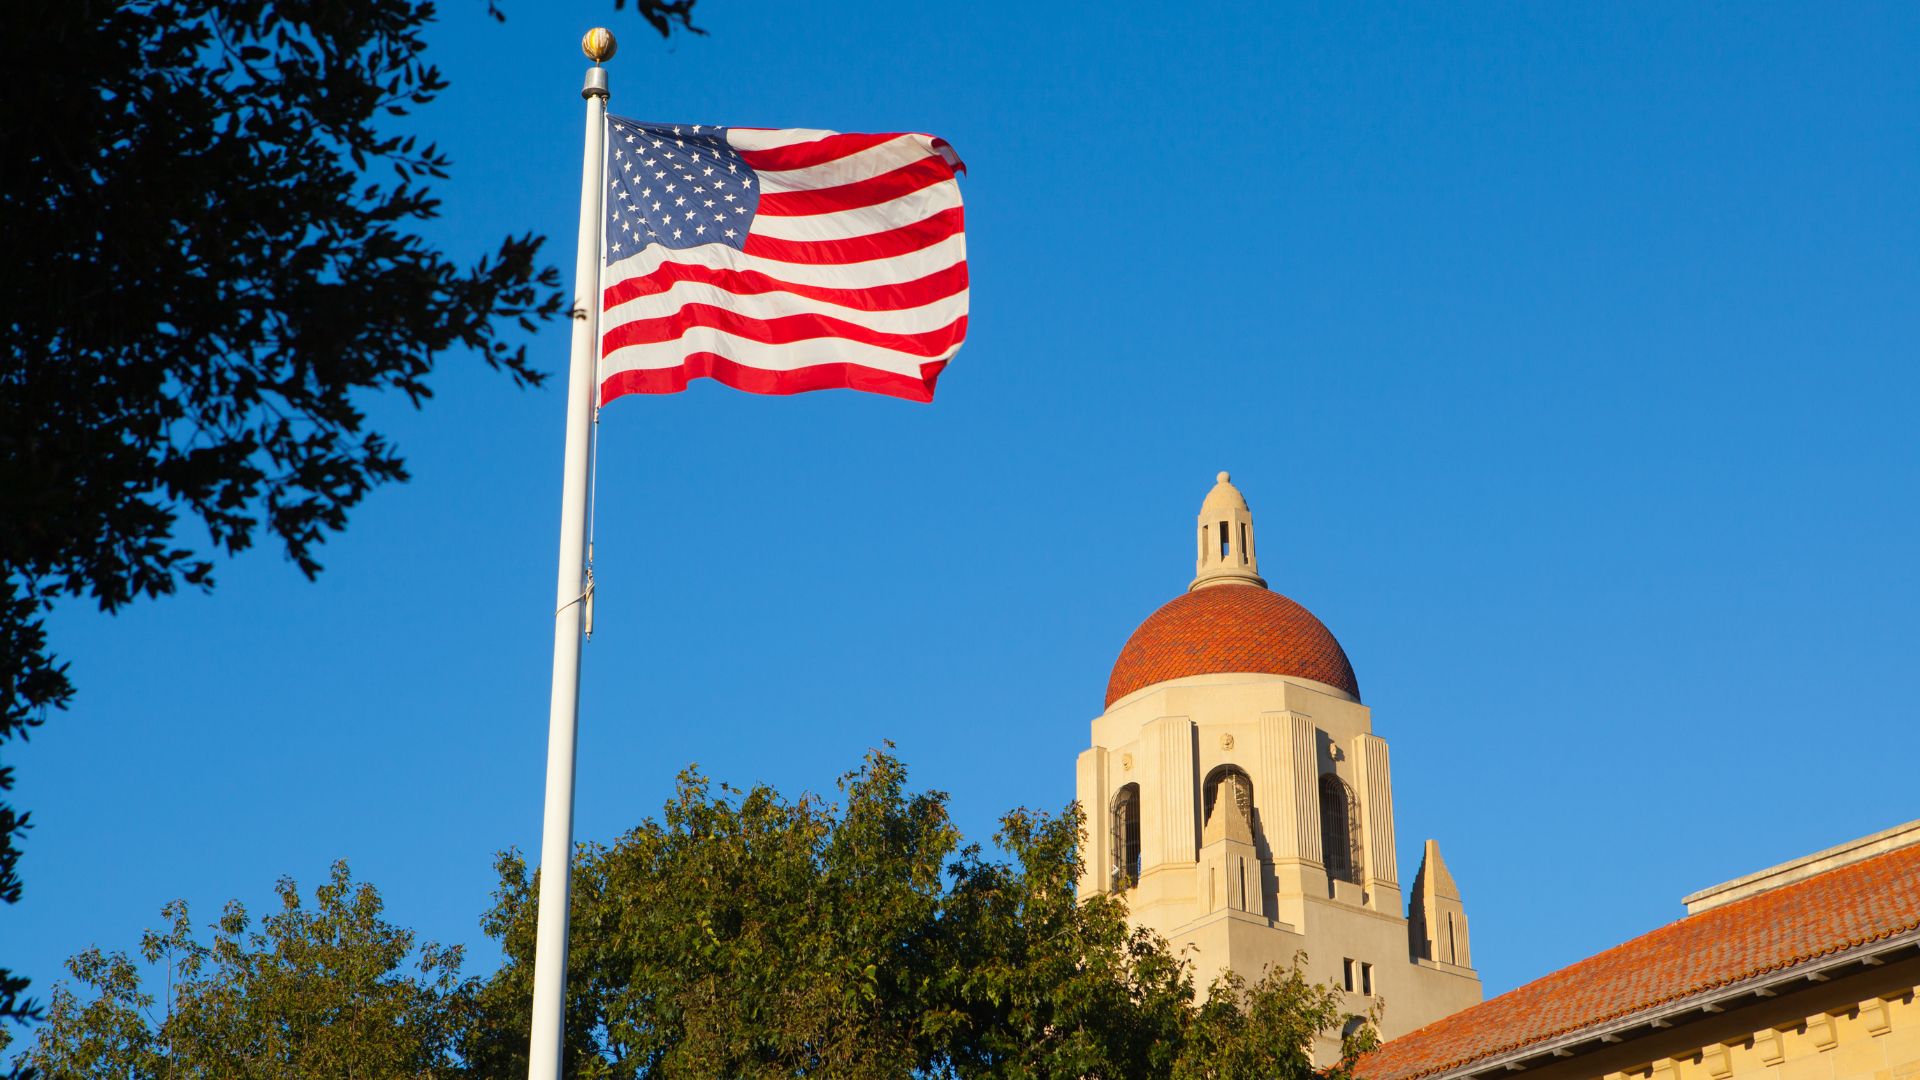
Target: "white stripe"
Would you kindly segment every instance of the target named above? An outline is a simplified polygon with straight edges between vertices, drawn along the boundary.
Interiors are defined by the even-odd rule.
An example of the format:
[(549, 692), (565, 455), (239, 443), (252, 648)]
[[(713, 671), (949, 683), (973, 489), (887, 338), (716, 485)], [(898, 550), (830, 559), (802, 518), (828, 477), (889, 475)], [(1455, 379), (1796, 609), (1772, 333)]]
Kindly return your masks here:
[(678, 368), (689, 354), (710, 351), (747, 366), (769, 370), (788, 371), (826, 363), (846, 363), (918, 377), (922, 365), (949, 358), (958, 348), (958, 344), (938, 355), (923, 357), (840, 338), (825, 338), (771, 345), (743, 338), (709, 327), (696, 327), (675, 341), (621, 347), (601, 360), (600, 380), (625, 370)]
[(908, 134), (829, 162), (803, 168), (783, 171), (756, 170), (764, 192), (790, 192), (836, 186), (871, 178), (930, 157), (939, 157), (927, 136)]
[(810, 142), (841, 133), (822, 129), (762, 129), (728, 128), (727, 135), (728, 143), (738, 150), (747, 151), (771, 149), (798, 143)]
[(801, 216), (755, 215), (749, 233), (779, 239), (802, 241), (844, 240), (910, 225), (943, 211), (960, 207), (962, 200), (957, 182), (949, 180), (904, 195), (890, 201), (856, 209)]
[(655, 244), (605, 267), (603, 287), (646, 275), (665, 262), (761, 272), (776, 279), (806, 285), (840, 288), (858, 288), (909, 282), (966, 260), (965, 234), (956, 234), (925, 248), (894, 257), (847, 264), (799, 264), (750, 255), (720, 242), (675, 249)]
[(768, 320), (795, 315), (824, 315), (883, 333), (918, 334), (940, 329), (968, 312), (968, 290), (964, 288), (954, 295), (917, 307), (894, 311), (867, 311), (791, 293), (735, 293), (718, 286), (699, 282), (676, 282), (667, 292), (640, 296), (606, 309), (602, 324), (603, 335), (618, 325), (635, 320), (665, 318), (689, 304), (701, 303), (720, 307), (743, 317)]

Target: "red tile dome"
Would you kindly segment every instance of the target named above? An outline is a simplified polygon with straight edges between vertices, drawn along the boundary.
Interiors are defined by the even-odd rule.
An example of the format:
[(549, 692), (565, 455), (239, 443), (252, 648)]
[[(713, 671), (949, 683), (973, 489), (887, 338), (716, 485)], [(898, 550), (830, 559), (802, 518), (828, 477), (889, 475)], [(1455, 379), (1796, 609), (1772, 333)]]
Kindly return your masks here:
[(1220, 584), (1199, 588), (1176, 597), (1146, 619), (1129, 638), (1113, 668), (1105, 698), (1108, 705), (1146, 686), (1194, 675), (1221, 673), (1255, 673), (1291, 676), (1328, 684), (1359, 700), (1358, 684), (1346, 654), (1329, 630), (1306, 609), (1289, 598), (1254, 584)]

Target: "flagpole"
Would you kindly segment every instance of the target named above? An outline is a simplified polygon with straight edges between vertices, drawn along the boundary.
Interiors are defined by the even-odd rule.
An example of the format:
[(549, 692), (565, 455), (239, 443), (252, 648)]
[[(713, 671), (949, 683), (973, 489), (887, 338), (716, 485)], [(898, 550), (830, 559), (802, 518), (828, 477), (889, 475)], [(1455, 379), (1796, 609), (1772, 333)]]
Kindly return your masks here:
[(585, 78), (586, 115), (570, 361), (547, 764), (540, 861), (540, 877), (528, 1080), (561, 1080), (568, 939), (579, 671), (587, 582), (583, 571), (598, 337), (604, 138), (608, 82), (603, 64), (616, 50), (612, 34), (597, 27), (582, 39), (582, 49), (593, 63)]

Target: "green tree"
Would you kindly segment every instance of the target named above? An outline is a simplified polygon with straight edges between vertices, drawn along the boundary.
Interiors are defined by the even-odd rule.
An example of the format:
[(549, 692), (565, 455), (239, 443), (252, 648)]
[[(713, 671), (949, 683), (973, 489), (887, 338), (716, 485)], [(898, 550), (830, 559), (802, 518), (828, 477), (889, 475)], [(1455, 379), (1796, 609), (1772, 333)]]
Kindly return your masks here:
[[(909, 793), (902, 764), (877, 752), (841, 782), (841, 803), (783, 798), (764, 785), (740, 792), (687, 771), (666, 811), (607, 846), (584, 845), (577, 865), (569, 970), (567, 1075), (586, 1078), (753, 1077), (1308, 1077), (1314, 1040), (1335, 1037), (1347, 1017), (1333, 988), (1309, 984), (1296, 969), (1272, 972), (1252, 987), (1227, 977), (1196, 1007), (1187, 970), (1153, 934), (1127, 927), (1123, 902), (1111, 896), (1077, 899), (1081, 815), (1008, 814), (996, 838), (1005, 859), (962, 844), (940, 793)], [(536, 908), (535, 882), (521, 858), (508, 854), (485, 930), (502, 945), (506, 963), (476, 994), (477, 1021), (464, 1048), (477, 1076), (524, 1076)], [(1344, 1040), (1350, 1058), (1366, 1048), (1369, 1028)]]
[[(622, 1076), (901, 1075), (901, 1064), (924, 1059), (949, 1017), (934, 1006), (935, 957), (926, 947), (940, 910), (944, 862), (959, 840), (937, 795), (905, 795), (902, 772), (882, 758), (844, 784), (849, 804), (841, 811), (811, 796), (788, 801), (764, 786), (740, 793), (688, 771), (659, 823), (650, 820), (610, 846), (584, 845), (576, 867), (568, 1009), (569, 1077)], [(524, 1076), (535, 924), (535, 883), (517, 855), (500, 859), (501, 885), (484, 925), (510, 959), (479, 994), (484, 1024), (468, 1048), (476, 1067), (486, 1076)]]
[[(491, 254), (455, 257), (428, 241), (421, 224), (435, 215), (450, 162), (409, 118), (447, 85), (423, 54), (434, 5), (426, 0), (13, 0), (0, 41), (0, 234), (7, 242), (0, 306), (0, 746), (27, 733), (73, 697), (66, 667), (48, 646), (44, 616), (58, 597), (87, 597), (111, 613), (136, 599), (213, 586), (214, 553), (238, 553), (264, 535), (310, 577), (320, 569), (317, 549), (374, 486), (406, 479), (406, 466), (391, 440), (366, 425), (369, 397), (398, 394), (417, 406), (431, 396), (430, 375), (448, 352), (470, 352), (522, 385), (542, 379), (507, 333), (562, 314), (558, 272), (539, 261), (540, 237), (508, 235)], [(30, 818), (4, 800), (14, 773), (0, 764), (0, 904), (20, 899), (19, 840)], [(639, 14), (660, 33), (691, 29), (692, 0), (634, 0)], [(32, 1014), (25, 979), (0, 967), (0, 1018)]]
[[(85, 997), (68, 984), (57, 985), (41, 1028), (19, 1064), (52, 1078), (138, 1080), (186, 1077), (452, 1077), (461, 1074), (454, 1048), (469, 1019), (467, 986), (459, 980), (460, 950), (427, 944), (415, 949), (414, 935), (384, 920), (381, 899), (372, 885), (354, 883), (345, 864), (338, 862), (308, 907), (291, 879), (278, 883), (279, 909), (255, 923), (237, 901), (224, 909), (208, 942), (200, 941), (182, 901), (163, 908), (166, 930), (144, 934), (137, 962), (125, 953), (91, 949), (69, 960), (69, 973)], [(165, 975), (163, 985), (147, 986), (142, 971)]]
[[(884, 1078), (1272, 1080), (1351, 1080), (1353, 1058), (1371, 1045), (1371, 1030), (1343, 1012), (1339, 992), (1307, 982), (1296, 965), (1250, 984), (1226, 975), (1196, 1005), (1187, 968), (1152, 933), (1129, 928), (1120, 899), (1076, 897), (1080, 816), (1013, 812), (1002, 821), (999, 857), (962, 843), (940, 794), (908, 791), (904, 767), (878, 752), (842, 781), (840, 803), (716, 785), (689, 769), (664, 813), (608, 845), (584, 845), (577, 868), (570, 953), (566, 1076), (586, 1078)], [(505, 961), (485, 980), (460, 979), (458, 950), (422, 946), (383, 918), (378, 894), (337, 867), (309, 905), (283, 880), (280, 909), (254, 927), (244, 909), (230, 904), (203, 945), (179, 903), (166, 907), (167, 930), (146, 935), (137, 957), (91, 950), (75, 957), (22, 1064), (63, 1080), (205, 1077), (395, 1077), (515, 1080), (525, 1076), (537, 884), (520, 858), (507, 853), (485, 930), (500, 941)], [(1312, 1054), (1347, 1025), (1346, 1061), (1317, 1071)]]

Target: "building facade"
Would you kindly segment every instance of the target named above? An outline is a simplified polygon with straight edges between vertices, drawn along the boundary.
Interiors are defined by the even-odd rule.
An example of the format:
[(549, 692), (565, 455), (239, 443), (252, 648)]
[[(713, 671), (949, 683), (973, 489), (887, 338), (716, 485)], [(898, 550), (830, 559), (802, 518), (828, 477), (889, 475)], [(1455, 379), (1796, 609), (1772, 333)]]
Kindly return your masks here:
[(1075, 788), (1087, 815), (1088, 843), (1081, 893), (1124, 892), (1133, 921), (1156, 931), (1192, 960), (1199, 987), (1229, 968), (1251, 981), (1305, 953), (1308, 978), (1345, 987), (1356, 1014), (1381, 1005), (1380, 1032), (1388, 1039), (1476, 1003), (1481, 997), (1461, 895), (1431, 839), (1409, 890), (1399, 873), (1388, 744), (1375, 733), (1350, 663), (1333, 634), (1305, 608), (1269, 588), (1260, 574), (1252, 514), (1225, 472), (1203, 502), (1197, 525), (1196, 573), (1187, 590), (1151, 615), (1132, 635), (1112, 670), (1104, 712), (1091, 722), (1091, 746), (1079, 756)]
[(1687, 917), (1388, 1043), (1358, 1065), (1363, 1080), (1857, 1080), (1920, 1080), (1920, 820), (1686, 896)]

